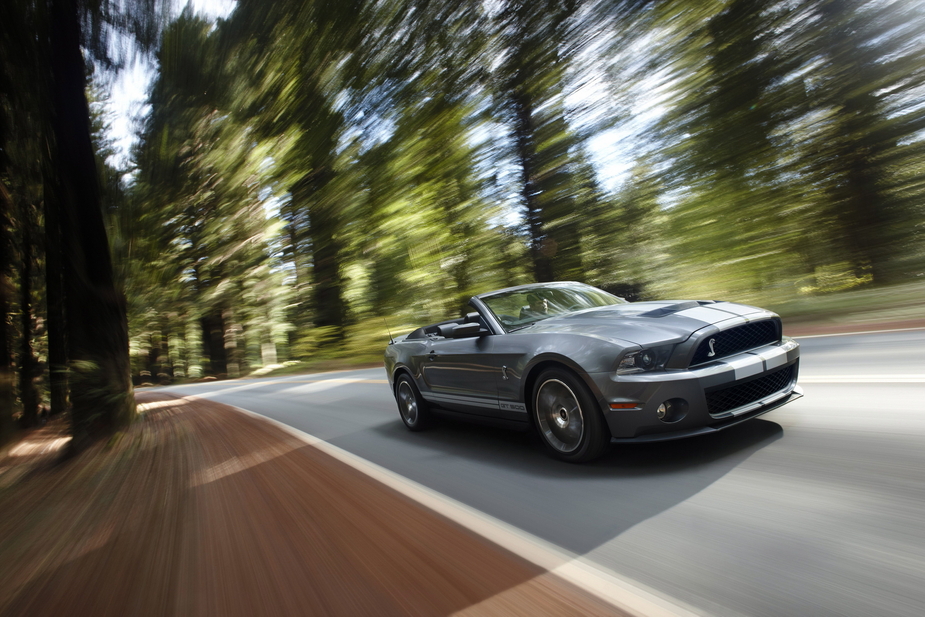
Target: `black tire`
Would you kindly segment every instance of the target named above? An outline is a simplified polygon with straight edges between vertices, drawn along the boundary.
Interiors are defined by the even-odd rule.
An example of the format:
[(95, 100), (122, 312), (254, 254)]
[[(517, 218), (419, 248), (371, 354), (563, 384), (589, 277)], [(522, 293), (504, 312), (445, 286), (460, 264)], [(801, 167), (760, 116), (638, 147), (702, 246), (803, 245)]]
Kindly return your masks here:
[(406, 373), (401, 373), (396, 380), (395, 395), (401, 418), (407, 428), (411, 431), (420, 431), (426, 428), (430, 422), (429, 408), (420, 393), (412, 378)]
[(585, 463), (600, 457), (606, 450), (610, 442), (610, 434), (603, 416), (588, 388), (574, 373), (563, 368), (551, 368), (543, 371), (535, 382), (532, 397), (532, 413), (535, 427), (550, 454), (561, 460), (574, 463)]

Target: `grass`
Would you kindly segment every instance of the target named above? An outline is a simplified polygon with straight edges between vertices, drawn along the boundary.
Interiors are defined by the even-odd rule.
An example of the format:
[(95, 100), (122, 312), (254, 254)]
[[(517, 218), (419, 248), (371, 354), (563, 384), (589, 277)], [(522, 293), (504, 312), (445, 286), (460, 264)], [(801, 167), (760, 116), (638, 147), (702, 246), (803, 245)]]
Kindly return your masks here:
[(925, 280), (916, 282), (886, 287), (864, 287), (841, 292), (790, 299), (766, 307), (782, 315), (788, 323), (805, 325), (860, 324), (890, 323), (925, 319)]

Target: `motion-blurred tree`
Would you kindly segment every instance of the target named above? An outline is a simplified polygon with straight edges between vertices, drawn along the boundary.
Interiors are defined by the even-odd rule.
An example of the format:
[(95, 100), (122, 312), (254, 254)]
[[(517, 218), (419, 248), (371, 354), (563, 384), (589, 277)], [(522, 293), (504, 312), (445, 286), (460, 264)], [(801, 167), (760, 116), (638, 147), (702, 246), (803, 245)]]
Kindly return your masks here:
[(921, 96), (925, 80), (925, 44), (922, 33), (925, 10), (917, 3), (840, 0), (816, 1), (803, 6), (794, 47), (807, 70), (803, 83), (806, 91), (804, 112), (813, 117), (814, 129), (806, 143), (801, 144), (801, 164), (810, 186), (819, 191), (819, 215), (832, 236), (827, 245), (846, 257), (858, 280), (868, 275), (876, 283), (887, 283), (899, 279), (904, 257), (914, 251), (915, 239), (907, 222), (915, 219), (915, 202), (901, 196), (907, 187), (902, 179), (905, 167), (918, 161), (923, 151), (920, 133), (925, 127), (925, 115), (921, 110)]
[(128, 334), (124, 300), (115, 285), (98, 184), (98, 176), (91, 138), (90, 114), (85, 93), (87, 73), (81, 48), (83, 7), (75, 0), (53, 0), (49, 13), (50, 33), (51, 96), (49, 102), (54, 140), (53, 168), (55, 173), (53, 193), (45, 196), (46, 208), (55, 213), (45, 224), (59, 224), (64, 279), (68, 353), (72, 373), (71, 387), (72, 420), (77, 448), (86, 437), (126, 424), (135, 415), (128, 356)]
[(563, 85), (565, 73), (580, 32), (570, 31), (579, 2), (554, 0), (539, 2), (512, 0), (500, 4), (497, 17), (497, 52), (501, 58), (496, 70), (496, 94), (501, 113), (510, 128), (516, 160), (520, 171), (520, 194), (524, 209), (525, 221), (530, 237), (530, 252), (536, 280), (583, 279), (578, 209), (575, 200), (576, 185), (569, 150), (578, 144), (565, 118)]
[(5, 185), (0, 180), (0, 443), (4, 442), (12, 431), (13, 414), (15, 401), (14, 386), (14, 367), (12, 351), (13, 342), (12, 327), (10, 321), (9, 298), (11, 289), (10, 278), (7, 269), (12, 262), (11, 247), (11, 223), (12, 199)]
[[(289, 189), (289, 201), (283, 212), (289, 226), (290, 247), (297, 267), (307, 262), (298, 255), (307, 250), (311, 265), (311, 310), (315, 326), (330, 332), (325, 339), (334, 342), (341, 340), (347, 312), (344, 297), (342, 199), (336, 190), (338, 145), (346, 124), (344, 109), (345, 100), (360, 73), (358, 65), (367, 3), (359, 0), (345, 2), (273, 3), (245, 0), (240, 2), (229, 22), (227, 31), (240, 68), (251, 77), (250, 99), (245, 106), (258, 138), (280, 137), (284, 147), (275, 150), (274, 161), (278, 181)], [(296, 274), (304, 281), (304, 268)]]
[[(162, 15), (159, 3), (149, 0), (121, 3), (54, 0), (43, 2), (16, 0), (2, 4), (2, 86), (3, 122), (0, 132), (4, 155), (0, 175), (21, 215), (11, 222), (19, 236), (21, 274), (18, 280), (22, 308), (20, 341), (21, 397), (28, 421), (37, 402), (27, 386), (36, 368), (30, 341), (36, 304), (32, 286), (42, 222), (44, 226), (46, 248), (48, 325), (53, 409), (59, 411), (64, 402), (60, 367), (67, 361), (75, 378), (71, 385), (72, 421), (77, 449), (91, 436), (110, 430), (130, 420), (135, 410), (129, 377), (127, 333), (124, 303), (114, 281), (91, 136), (90, 115), (85, 94), (87, 75), (84, 55), (111, 64), (118, 37), (131, 37), (143, 47), (155, 38)], [(44, 222), (34, 208), (40, 203), (44, 203)]]
[[(475, 133), (486, 129), (486, 18), (480, 8), (455, 2), (410, 2), (412, 18), (404, 26), (409, 33), (406, 53), (380, 48), (375, 59), (382, 75), (369, 78), (378, 87), (371, 92), (388, 91), (386, 119), (394, 124), (388, 140), (360, 157), (377, 180), (360, 184), (368, 187), (365, 252), (372, 257), (371, 285), (376, 295), (376, 313), (400, 308), (407, 296), (439, 299), (444, 304), (442, 315), (457, 315), (474, 293), (474, 286), (491, 266), (491, 244), (495, 238), (489, 220), (493, 210), (484, 203), (486, 174), (477, 168), (480, 156)], [(371, 125), (358, 138), (372, 139), (378, 127)]]
[[(369, 315), (400, 315), (414, 321), (453, 315), (472, 292), (535, 279), (586, 279), (628, 295), (688, 292), (744, 298), (785, 288), (792, 294), (816, 268), (846, 267), (867, 273), (876, 259), (849, 251), (849, 230), (857, 227), (856, 195), (876, 189), (881, 208), (871, 250), (917, 242), (900, 224), (920, 207), (915, 160), (922, 150), (916, 106), (921, 100), (921, 41), (881, 13), (876, 3), (782, 2), (580, 2), (562, 1), (456, 4), (442, 0), (365, 0), (352, 3), (241, 1), (229, 18), (213, 25), (184, 12), (160, 42), (160, 73), (152, 91), (131, 199), (114, 210), (126, 220), (108, 219), (127, 270), (136, 356), (151, 373), (186, 374), (207, 354), (213, 374), (273, 361), (273, 342), (288, 340), (294, 357), (349, 348), (350, 332), (374, 332)], [(639, 113), (629, 93), (645, 99), (654, 85), (660, 95), (646, 113), (665, 117), (657, 130), (639, 131), (640, 146), (620, 165), (629, 172), (621, 188), (604, 190), (588, 139)], [(821, 41), (837, 30), (869, 56), (862, 79), (841, 74), (855, 70), (851, 53)], [(581, 100), (583, 89), (610, 72), (618, 100), (599, 107)], [(845, 103), (866, 91), (862, 123)], [(900, 260), (891, 255), (885, 270), (898, 273)]]
[[(275, 294), (269, 289), (264, 296), (252, 292), (273, 283), (279, 285), (279, 277), (267, 270), (270, 223), (265, 216), (260, 192), (266, 181), (261, 171), (269, 154), (267, 144), (258, 144), (249, 126), (240, 124), (234, 113), (236, 89), (219, 52), (219, 34), (210, 32), (211, 24), (186, 12), (165, 31), (158, 58), (161, 69), (149, 99), (152, 108), (136, 158), (139, 171), (135, 193), (143, 226), (147, 265), (155, 265), (133, 282), (133, 289), (146, 301), (133, 306), (133, 315), (149, 338), (149, 370), (168, 375), (185, 375), (200, 362), (197, 357), (178, 358), (176, 345), (198, 346), (186, 333), (201, 328), (203, 346), (213, 374), (236, 374), (246, 369), (249, 338), (263, 350), (273, 344), (278, 318), (272, 317)], [(253, 336), (243, 337), (249, 321), (254, 324)], [(157, 298), (149, 292), (158, 288)]]
[[(10, 428), (17, 394), (20, 402), (19, 409), (25, 416), (22, 424), (30, 425), (35, 421), (38, 402), (32, 379), (36, 370), (35, 357), (32, 351), (32, 289), (34, 261), (31, 257), (37, 245), (37, 220), (34, 214), (34, 205), (41, 196), (41, 159), (39, 143), (35, 136), (41, 132), (41, 83), (34, 79), (40, 63), (39, 47), (27, 28), (7, 26), (28, 24), (38, 19), (36, 8), (25, 2), (9, 2), (0, 9), (0, 23), (5, 23), (0, 38), (0, 185), (0, 309), (2, 317), (0, 343), (0, 441)], [(16, 388), (14, 365), (18, 370), (20, 387)], [(14, 305), (19, 318), (15, 319), (12, 313)]]
[(21, 201), (19, 216), (20, 240), (19, 245), (20, 339), (18, 360), (19, 378), (19, 391), (22, 413), (21, 424), (25, 427), (32, 427), (37, 423), (40, 399), (34, 380), (41, 375), (41, 368), (34, 351), (34, 285), (37, 245), (39, 236), (37, 210), (33, 204)]
[(711, 9), (716, 11), (700, 20), (691, 20), (690, 7), (680, 3), (668, 17), (669, 26), (684, 32), (682, 51), (675, 54), (674, 68), (678, 98), (663, 120), (661, 131), (665, 144), (659, 156), (670, 161), (669, 186), (685, 196), (673, 209), (671, 232), (677, 240), (675, 248), (683, 262), (698, 265), (699, 276), (711, 278), (711, 285), (732, 284), (726, 291), (740, 293), (761, 288), (766, 279), (761, 275), (788, 260), (791, 229), (785, 217), (785, 190), (773, 136), (786, 118), (786, 106), (791, 103), (781, 82), (791, 67), (777, 51), (773, 35), (783, 8), (754, 0), (736, 0), (726, 3), (710, 3), (697, 7), (702, 13)]

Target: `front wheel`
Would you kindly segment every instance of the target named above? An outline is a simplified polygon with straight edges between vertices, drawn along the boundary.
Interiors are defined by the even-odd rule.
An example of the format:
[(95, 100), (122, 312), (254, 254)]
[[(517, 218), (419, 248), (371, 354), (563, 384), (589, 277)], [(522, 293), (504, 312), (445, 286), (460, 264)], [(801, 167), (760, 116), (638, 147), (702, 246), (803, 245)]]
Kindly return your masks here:
[(610, 441), (610, 436), (603, 417), (586, 385), (571, 372), (563, 369), (553, 368), (542, 372), (536, 382), (533, 394), (533, 416), (536, 427), (549, 452), (555, 457), (568, 462), (583, 463), (596, 459), (604, 453)]
[(424, 430), (429, 422), (429, 409), (413, 380), (407, 373), (402, 373), (397, 379), (395, 393), (401, 418), (407, 428), (412, 431)]

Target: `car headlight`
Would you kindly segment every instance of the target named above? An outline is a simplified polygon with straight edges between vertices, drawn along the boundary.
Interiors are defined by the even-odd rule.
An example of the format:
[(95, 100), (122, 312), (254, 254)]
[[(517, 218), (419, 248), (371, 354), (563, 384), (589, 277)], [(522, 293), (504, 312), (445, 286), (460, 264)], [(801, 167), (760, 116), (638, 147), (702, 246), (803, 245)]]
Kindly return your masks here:
[(629, 374), (662, 369), (670, 356), (674, 346), (672, 345), (666, 345), (664, 346), (656, 347), (629, 352), (622, 357), (617, 368), (617, 374)]

